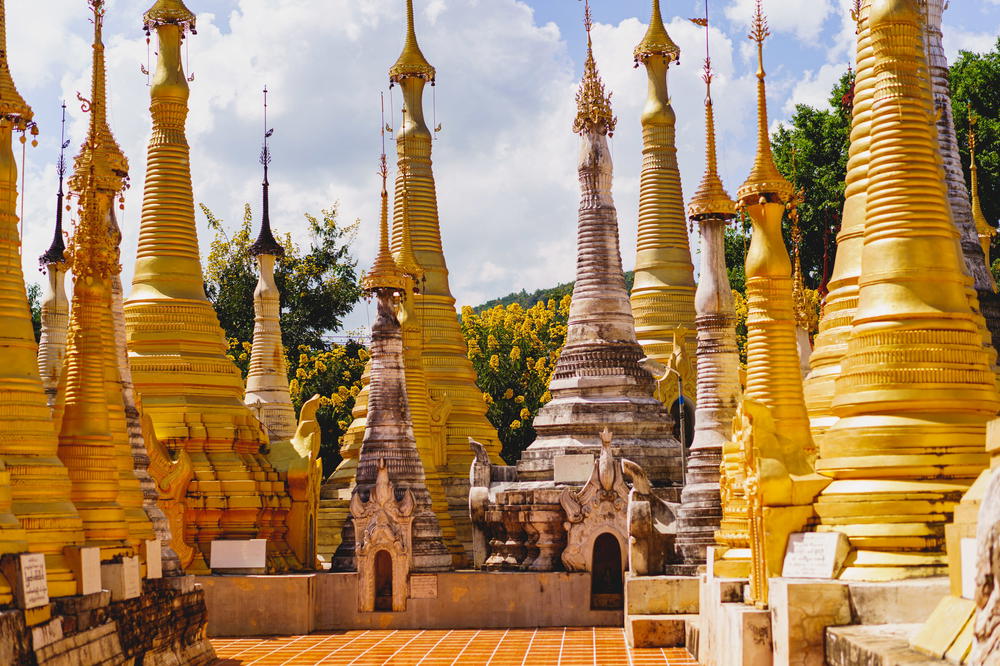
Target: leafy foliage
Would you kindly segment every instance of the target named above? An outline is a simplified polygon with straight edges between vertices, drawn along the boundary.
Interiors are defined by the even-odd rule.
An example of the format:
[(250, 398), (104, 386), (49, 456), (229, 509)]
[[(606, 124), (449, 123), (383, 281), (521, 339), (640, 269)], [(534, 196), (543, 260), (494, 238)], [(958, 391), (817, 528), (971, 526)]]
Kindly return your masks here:
[[(498, 306), (505, 307), (516, 303), (526, 310), (538, 303), (546, 303), (552, 299), (559, 303), (566, 295), (572, 295), (574, 283), (568, 282), (549, 288), (540, 289), (530, 293), (523, 289), (519, 292), (515, 292), (501, 298), (493, 299), (473, 308), (473, 312), (482, 312)], [(631, 290), (634, 280), (634, 271), (629, 271), (624, 274), (627, 290)]]
[(510, 464), (516, 462), (522, 451), (536, 438), (532, 423), (539, 409), (550, 400), (548, 385), (564, 341), (571, 297), (567, 294), (559, 300), (553, 299), (535, 304), (526, 310), (516, 302), (507, 306), (496, 305), (479, 313), (468, 307), (463, 308), (461, 324), (468, 346), (468, 355), (477, 374), (477, 383), (488, 407), (487, 416), (498, 432), (502, 445), (501, 455)]
[(40, 341), (41, 329), (41, 287), (36, 283), (31, 283), (27, 285), (27, 294), (35, 339), (36, 343)]

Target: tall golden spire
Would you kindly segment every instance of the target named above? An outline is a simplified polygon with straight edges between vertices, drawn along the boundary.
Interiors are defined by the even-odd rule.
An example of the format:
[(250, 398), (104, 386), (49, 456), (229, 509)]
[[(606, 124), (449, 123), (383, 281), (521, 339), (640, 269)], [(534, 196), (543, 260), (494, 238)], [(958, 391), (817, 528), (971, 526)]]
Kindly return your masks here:
[[(724, 486), (745, 481), (746, 503), (724, 505), (723, 525), (732, 524), (731, 517), (749, 518), (751, 554), (751, 598), (759, 605), (767, 604), (767, 580), (780, 572), (789, 533), (803, 529), (813, 515), (811, 504), (815, 496), (829, 481), (814, 474), (815, 447), (810, 432), (802, 391), (802, 375), (797, 340), (791, 261), (782, 236), (782, 220), (794, 188), (775, 168), (768, 133), (762, 45), (769, 33), (760, 0), (757, 0), (749, 38), (758, 44), (758, 152), (751, 173), (738, 192), (739, 205), (750, 216), (753, 232), (746, 259), (747, 323), (747, 375), (745, 397), (737, 418), (731, 448), (740, 468), (735, 476), (723, 479)], [(766, 530), (761, 524), (767, 515)]]
[[(84, 538), (80, 518), (70, 498), (71, 483), (66, 468), (57, 456), (57, 442), (50, 411), (39, 375), (34, 338), (22, 270), (17, 214), (17, 166), (12, 147), (13, 131), (25, 132), (34, 129), (32, 110), (18, 93), (10, 76), (7, 57), (4, 1), (0, 0), (0, 319), (5, 323), (0, 329), (0, 433), (0, 459), (11, 477), (10, 491), (13, 513), (19, 520), (30, 551), (45, 553), (50, 597), (76, 595), (76, 581), (64, 554), (65, 547), (82, 544)], [(21, 537), (10, 530), (1, 533), (5, 550), (18, 546)]]
[(969, 126), (968, 135), (968, 140), (970, 160), (970, 181), (972, 213), (980, 243), (982, 247), (987, 267), (990, 267), (990, 248), (993, 237), (997, 235), (997, 230), (987, 221), (981, 204), (978, 179), (978, 168), (976, 160), (976, 138), (975, 129), (978, 123), (978, 117), (970, 110), (968, 122)]
[(268, 538), (268, 568), (279, 571), (299, 565), (285, 543), (288, 495), (276, 472), (260, 452), (268, 440), (258, 421), (243, 403), (244, 387), (239, 371), (227, 357), (225, 337), (211, 304), (205, 296), (196, 228), (190, 167), (190, 151), (185, 134), (189, 89), (181, 59), (181, 44), (187, 33), (195, 31), (195, 15), (179, 0), (159, 0), (144, 16), (144, 29), (158, 33), (158, 60), (150, 91), (153, 130), (149, 144), (142, 216), (132, 289), (125, 306), (129, 352), (135, 387), (159, 437), (173, 449), (184, 449), (192, 459), (196, 477), (168, 510), (174, 541), (184, 540), (174, 549), (189, 554), (184, 566), (193, 572), (206, 572), (208, 544), (215, 539)]
[(858, 304), (832, 405), (838, 418), (822, 438), (817, 471), (834, 479), (815, 502), (822, 530), (843, 532), (856, 550), (841, 578), (879, 580), (936, 575), (945, 571), (944, 529), (964, 491), (988, 464), (985, 427), (1000, 406), (989, 351), (983, 347), (978, 317), (971, 309), (967, 293), (968, 280), (949, 203), (936, 131), (924, 41), (924, 15), (920, 0), (872, 0), (869, 18), (875, 74), (866, 211)]
[(770, 32), (767, 21), (762, 9), (762, 0), (756, 0), (754, 16), (752, 22), (749, 38), (756, 43), (758, 60), (757, 83), (757, 108), (758, 112), (757, 141), (757, 151), (754, 163), (747, 179), (737, 192), (737, 198), (742, 205), (757, 203), (757, 199), (764, 197), (777, 203), (787, 203), (795, 190), (792, 185), (778, 170), (774, 162), (769, 135), (765, 80), (766, 76), (763, 61), (763, 45)]
[[(647, 78), (647, 97), (641, 118), (643, 137), (642, 164), (634, 282), (630, 296), (637, 338), (647, 357), (667, 366), (675, 359), (682, 358), (680, 371), (684, 379), (682, 392), (689, 406), (695, 402), (695, 373), (689, 362), (694, 360), (696, 348), (695, 305), (695, 281), (676, 147), (676, 119), (668, 88), (668, 72), (670, 64), (679, 60), (680, 50), (670, 38), (663, 23), (658, 0), (654, 0), (647, 33), (634, 51), (635, 64), (644, 66)], [(669, 409), (680, 397), (676, 381), (666, 382), (659, 395)], [(674, 334), (679, 326), (687, 332), (682, 341), (682, 350), (675, 349)]]
[(380, 175), (382, 180), (381, 197), (381, 208), (379, 230), (379, 250), (372, 267), (362, 280), (362, 289), (372, 293), (380, 289), (387, 289), (394, 290), (404, 296), (407, 288), (412, 286), (412, 280), (396, 263), (390, 250), (388, 220), (388, 197), (387, 186), (388, 168), (384, 151), (380, 160)]
[(591, 131), (612, 136), (617, 122), (611, 107), (611, 93), (605, 91), (605, 87), (597, 68), (593, 53), (591, 33), (593, 23), (589, 4), (589, 0), (585, 0), (585, 25), (587, 33), (587, 54), (584, 67), (584, 72), (576, 98), (577, 106), (577, 114), (572, 128), (575, 133), (582, 134)]
[(410, 77), (417, 77), (433, 83), (436, 75), (435, 68), (427, 61), (420, 48), (416, 36), (413, 4), (413, 0), (406, 0), (407, 26), (406, 38), (402, 52), (396, 62), (389, 70), (390, 80), (394, 83), (399, 83), (403, 80)]

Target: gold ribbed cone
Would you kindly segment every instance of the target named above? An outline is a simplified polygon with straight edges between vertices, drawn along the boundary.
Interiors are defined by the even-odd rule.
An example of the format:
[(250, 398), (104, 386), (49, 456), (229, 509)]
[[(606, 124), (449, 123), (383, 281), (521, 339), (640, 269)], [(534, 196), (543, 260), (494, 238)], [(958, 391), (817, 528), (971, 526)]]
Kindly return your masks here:
[(395, 64), (389, 70), (390, 80), (395, 83), (400, 83), (404, 78), (417, 77), (433, 82), (435, 76), (435, 70), (426, 59), (419, 46), (416, 35), (414, 17), (413, 0), (406, 0), (406, 9), (407, 31), (403, 49)]
[(634, 57), (637, 62), (644, 62), (648, 59), (657, 56), (663, 59), (668, 63), (678, 61), (680, 57), (680, 49), (667, 32), (663, 22), (659, 0), (652, 0), (652, 8), (649, 26), (642, 40), (634, 50)]
[(706, 59), (706, 66), (703, 78), (706, 84), (705, 114), (706, 132), (706, 169), (698, 188), (688, 204), (688, 214), (693, 220), (710, 217), (731, 218), (736, 216), (736, 204), (725, 189), (718, 172), (713, 99), (711, 95), (712, 74), (710, 64)]
[(982, 320), (970, 307), (967, 276), (950, 211), (936, 131), (923, 37), (923, 15), (917, 0), (872, 0), (869, 20), (875, 75), (865, 224), (858, 303), (832, 406), (838, 419), (822, 438), (817, 470), (834, 479), (815, 503), (824, 530), (844, 532), (855, 548), (842, 579), (881, 580), (933, 575), (945, 572), (944, 528), (962, 494), (989, 462), (984, 448), (985, 424), (1000, 408), (989, 354), (982, 344)]
[[(50, 597), (58, 597), (76, 594), (75, 578), (64, 556), (64, 547), (83, 544), (82, 522), (70, 498), (71, 483), (66, 468), (57, 456), (57, 439), (38, 369), (37, 354), (21, 265), (21, 243), (16, 212), (18, 174), (12, 143), (14, 129), (23, 129), (32, 112), (17, 93), (9, 75), (6, 46), (3, 40), (0, 44), (0, 136), (0, 319), (5, 323), (0, 329), (0, 436), (0, 457), (9, 475), (11, 507), (24, 532), (23, 537), (12, 531), (0, 531), (5, 550), (21, 550), (21, 538), (26, 539), (29, 551), (45, 553)], [(5, 11), (0, 0), (0, 41), (5, 39)]]

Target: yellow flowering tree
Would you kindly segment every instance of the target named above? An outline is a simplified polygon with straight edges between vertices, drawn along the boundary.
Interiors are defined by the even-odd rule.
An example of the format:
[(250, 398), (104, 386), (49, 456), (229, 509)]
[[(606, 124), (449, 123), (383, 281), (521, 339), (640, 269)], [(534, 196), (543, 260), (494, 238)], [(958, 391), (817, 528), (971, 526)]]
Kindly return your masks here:
[(487, 416), (496, 429), (503, 446), (501, 455), (509, 463), (517, 462), (522, 451), (536, 438), (531, 424), (536, 413), (550, 398), (548, 384), (565, 339), (570, 299), (568, 295), (561, 298), (540, 302), (526, 309), (517, 303), (496, 306), (477, 312), (468, 307), (463, 308), (461, 326), (468, 345), (468, 354), (477, 374), (477, 382), (487, 406)]

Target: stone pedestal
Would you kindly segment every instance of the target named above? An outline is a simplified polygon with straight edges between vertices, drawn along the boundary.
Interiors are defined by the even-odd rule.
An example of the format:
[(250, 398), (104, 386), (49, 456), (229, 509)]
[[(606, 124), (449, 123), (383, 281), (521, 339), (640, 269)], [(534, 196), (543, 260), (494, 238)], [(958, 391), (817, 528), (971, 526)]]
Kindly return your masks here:
[(773, 663), (777, 666), (824, 666), (824, 647), (825, 631), (827, 627), (851, 624), (850, 606), (847, 586), (836, 581), (816, 580), (798, 580), (778, 578), (770, 580), (769, 587), (773, 645)]

